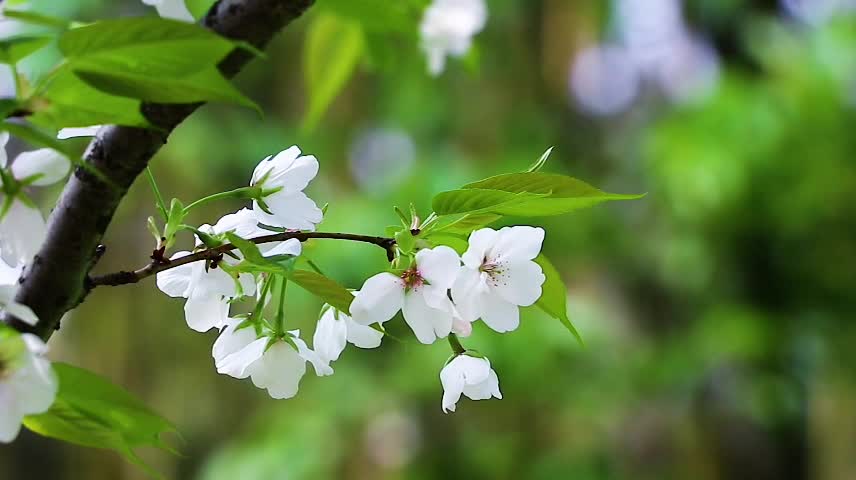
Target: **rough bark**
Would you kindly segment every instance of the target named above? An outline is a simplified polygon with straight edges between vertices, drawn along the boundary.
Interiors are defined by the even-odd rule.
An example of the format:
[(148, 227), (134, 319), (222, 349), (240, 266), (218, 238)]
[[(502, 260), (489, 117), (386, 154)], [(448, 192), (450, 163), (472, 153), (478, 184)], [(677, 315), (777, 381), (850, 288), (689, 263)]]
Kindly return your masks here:
[[(34, 333), (46, 340), (58, 328), (61, 317), (83, 300), (87, 292), (85, 282), (90, 270), (97, 258), (100, 242), (120, 202), (135, 179), (143, 171), (154, 154), (163, 146), (172, 130), (202, 104), (177, 105), (143, 104), (143, 113), (159, 130), (113, 126), (102, 128), (89, 145), (83, 159), (106, 176), (112, 185), (79, 168), (71, 176), (48, 220), (47, 237), (36, 256), (20, 278), (16, 301), (29, 306), (41, 320), (36, 326), (29, 326), (8, 314), (3, 320), (19, 330)], [(246, 41), (261, 49), (278, 31), (302, 14), (315, 0), (219, 0), (202, 21), (202, 25), (228, 38)], [(227, 76), (234, 76), (252, 57), (251, 53), (238, 49), (224, 59), (218, 67)]]

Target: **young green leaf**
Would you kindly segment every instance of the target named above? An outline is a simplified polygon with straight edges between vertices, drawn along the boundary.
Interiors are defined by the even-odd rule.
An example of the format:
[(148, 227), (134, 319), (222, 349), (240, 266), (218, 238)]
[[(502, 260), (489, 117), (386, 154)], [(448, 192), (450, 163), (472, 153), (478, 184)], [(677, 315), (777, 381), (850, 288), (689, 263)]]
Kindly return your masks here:
[(70, 68), (66, 67), (52, 76), (45, 78), (45, 85), (36, 85), (36, 90), (44, 92), (37, 102), (33, 102), (34, 114), (28, 119), (33, 123), (57, 129), (68, 127), (80, 127), (94, 125), (111, 124), (140, 127), (149, 127), (149, 123), (140, 112), (141, 101), (108, 94), (98, 90), (79, 79)]
[(448, 246), (454, 250), (459, 254), (463, 254), (467, 250), (468, 246), (467, 238), (465, 236), (457, 234), (444, 232), (435, 232), (437, 233), (432, 233), (425, 239), (435, 246), (440, 245), (444, 245)]
[(326, 302), (340, 311), (350, 315), (349, 308), (354, 297), (352, 293), (335, 281), (327, 277), (312, 271), (304, 270), (295, 270), (289, 275), (289, 279), (303, 288)]
[(434, 228), (433, 231), (440, 232), (458, 234), (468, 234), (477, 229), (481, 228), (502, 218), (502, 216), (494, 213), (470, 213), (461, 215), (457, 218), (452, 217), (451, 220)]
[(177, 432), (174, 425), (148, 408), (144, 403), (120, 387), (113, 384), (106, 379), (88, 371), (62, 363), (54, 363), (53, 368), (59, 380), (59, 389), (55, 402), (47, 412), (25, 417), (23, 423), (29, 429), (41, 435), (88, 447), (113, 449), (128, 461), (140, 467), (153, 476), (160, 477), (157, 473), (144, 463), (134, 450), (144, 445), (178, 454), (160, 438), (162, 433)]
[(644, 195), (630, 195), (606, 193), (580, 180), (564, 175), (540, 172), (526, 172), (499, 175), (465, 185), (462, 189), (472, 189), (477, 190), (488, 189), (520, 194), (524, 193), (537, 194), (543, 197), (527, 202), (520, 202), (501, 206), (492, 210), (505, 215), (522, 216), (546, 216), (563, 214), (578, 209), (587, 208), (606, 201), (617, 200), (630, 200), (640, 198)]
[(10, 19), (34, 25), (59, 29), (66, 29), (70, 27), (71, 22), (64, 18), (56, 17), (23, 10), (13, 10), (8, 8), (4, 8), (3, 12), (3, 16), (6, 20)]
[(225, 235), (229, 242), (236, 246), (240, 252), (244, 255), (245, 260), (256, 265), (264, 265), (268, 263), (268, 261), (263, 255), (256, 244), (237, 235), (230, 231), (225, 233)]
[(106, 74), (113, 72), (122, 72), (128, 75), (182, 77), (214, 66), (236, 47), (231, 41), (195, 24), (154, 17), (136, 17), (103, 20), (64, 32), (59, 41), (59, 48), (76, 70)]
[(217, 0), (185, 0), (185, 5), (193, 17), (194, 19), (198, 20), (205, 16), (212, 6)]
[(69, 146), (59, 141), (53, 136), (47, 134), (29, 124), (6, 122), (0, 122), (0, 131), (5, 131), (24, 140), (35, 147), (47, 147), (56, 150), (73, 159), (78, 156), (71, 150)]
[(494, 189), (461, 189), (438, 193), (432, 200), (432, 208), (439, 215), (461, 214), (466, 213), (475, 214), (500, 212), (516, 205), (525, 204), (544, 195), (529, 193), (515, 193)]
[(8, 38), (0, 40), (0, 63), (14, 64), (50, 43), (53, 38), (48, 36), (22, 36), (18, 37)]
[(364, 39), (360, 24), (334, 15), (326, 13), (316, 16), (309, 28), (304, 53), (304, 67), (306, 87), (309, 95), (308, 108), (304, 118), (302, 128), (307, 131), (312, 131), (326, 110), (353, 74), (364, 51)]
[(563, 282), (559, 273), (548, 259), (543, 255), (539, 255), (534, 261), (541, 266), (543, 272), (546, 278), (542, 288), (542, 294), (536, 303), (539, 308), (553, 318), (557, 319), (567, 330), (573, 334), (580, 344), (584, 344), (582, 338), (571, 322), (567, 314), (567, 290)]
[(76, 69), (75, 74), (91, 86), (109, 94), (160, 103), (190, 103), (216, 101), (236, 104), (249, 107), (261, 112), (261, 108), (245, 96), (214, 67), (209, 67), (181, 77), (173, 77), (141, 74), (120, 70), (100, 72)]

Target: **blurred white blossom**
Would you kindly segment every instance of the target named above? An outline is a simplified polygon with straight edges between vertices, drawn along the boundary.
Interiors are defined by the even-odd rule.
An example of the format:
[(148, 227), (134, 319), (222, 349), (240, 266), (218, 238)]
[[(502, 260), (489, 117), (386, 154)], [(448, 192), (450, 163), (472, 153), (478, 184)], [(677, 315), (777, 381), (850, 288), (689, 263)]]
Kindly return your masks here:
[(421, 46), (427, 57), (429, 70), (432, 75), (438, 75), (444, 71), (446, 56), (461, 57), (470, 49), (472, 38), (484, 28), (487, 18), (487, 8), (484, 0), (435, 0), (425, 10), (420, 26)]
[(155, 7), (158, 13), (161, 17), (171, 19), (188, 22), (194, 22), (194, 18), (185, 3), (185, 0), (142, 0), (144, 4)]
[(49, 361), (45, 357), (47, 346), (39, 337), (29, 334), (6, 333), (0, 333), (0, 442), (9, 443), (18, 436), (23, 418), (27, 415), (42, 413), (48, 409), (54, 401), (58, 388), (58, 382)]

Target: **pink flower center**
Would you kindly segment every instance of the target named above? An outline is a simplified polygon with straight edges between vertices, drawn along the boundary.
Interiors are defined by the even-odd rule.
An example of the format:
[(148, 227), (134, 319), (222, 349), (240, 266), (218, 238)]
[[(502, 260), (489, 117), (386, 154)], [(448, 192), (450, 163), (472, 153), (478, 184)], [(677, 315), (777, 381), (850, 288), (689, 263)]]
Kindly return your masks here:
[(405, 271), (400, 275), (405, 284), (405, 287), (409, 289), (412, 288), (416, 288), (422, 286), (425, 282), (418, 270), (414, 267)]

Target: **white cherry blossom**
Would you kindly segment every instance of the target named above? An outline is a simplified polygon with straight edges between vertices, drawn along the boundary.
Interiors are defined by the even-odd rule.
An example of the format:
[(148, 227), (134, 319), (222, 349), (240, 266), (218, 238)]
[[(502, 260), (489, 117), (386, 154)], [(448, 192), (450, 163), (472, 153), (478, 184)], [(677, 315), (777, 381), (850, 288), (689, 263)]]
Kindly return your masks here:
[[(240, 293), (233, 278), (221, 268), (216, 268), (203, 261), (197, 261), (159, 272), (157, 276), (157, 287), (171, 297), (182, 297), (187, 299), (184, 309), (187, 324), (193, 330), (203, 332), (222, 326), (228, 318), (230, 300), (241, 295), (252, 295), (255, 290), (255, 282), (252, 275), (244, 274), (238, 275), (242, 291)], [(187, 251), (178, 251), (169, 258), (173, 260), (192, 254)]]
[(8, 312), (27, 324), (32, 325), (38, 324), (38, 319), (34, 312), (27, 306), (14, 301), (14, 297), (17, 287), (17, 281), (23, 269), (23, 265), (19, 265), (15, 267), (8, 266), (4, 261), (0, 260), (0, 315), (4, 312)]
[(212, 353), (218, 373), (224, 374), (241, 379), (249, 377), (257, 387), (266, 389), (271, 397), (277, 399), (291, 398), (297, 393), (300, 380), (306, 372), (306, 361), (311, 362), (317, 376), (331, 375), (334, 370), (317, 353), (313, 351), (300, 339), (298, 330), (286, 332), (288, 341), (283, 339), (273, 340), (266, 336), (258, 336), (253, 326), (242, 326), (242, 319), (228, 319), (212, 349)]
[[(348, 315), (326, 304), (322, 309), (322, 314), (317, 324), (313, 339), (313, 347), (318, 355), (327, 362), (337, 361), (348, 342), (360, 348), (375, 348), (381, 345), (383, 333), (367, 325), (363, 325), (356, 322)], [(360, 292), (353, 292), (355, 296)]]
[[(243, 238), (249, 239), (274, 233), (258, 226), (259, 221), (253, 211), (244, 208), (236, 212), (223, 216), (207, 233), (222, 234), (229, 231)], [(261, 252), (268, 256), (285, 254), (290, 255), (299, 256), (302, 250), (300, 241), (296, 239), (290, 239), (283, 242), (275, 242), (260, 244), (258, 246)]]
[(42, 413), (50, 407), (54, 400), (58, 389), (58, 382), (49, 362), (45, 357), (47, 350), (46, 344), (36, 336), (28, 333), (18, 335), (17, 333), (0, 333), (0, 442), (9, 443), (18, 436), (23, 418), (27, 415)]
[(470, 356), (465, 353), (457, 356), (444, 366), (440, 373), (440, 378), (443, 389), (442, 408), (444, 412), (455, 411), (456, 405), (462, 394), (473, 400), (484, 400), (494, 397), (498, 399), (502, 398), (496, 373), (491, 367), (488, 359)]
[(253, 186), (261, 186), (266, 190), (277, 190), (266, 196), (263, 201), (268, 206), (269, 213), (257, 202), (253, 201), (253, 210), (259, 222), (267, 225), (300, 230), (314, 230), (316, 224), (321, 222), (323, 215), (321, 210), (303, 191), (318, 172), (319, 166), (317, 159), (310, 155), (302, 155), (298, 146), (292, 146), (274, 156), (270, 156), (261, 161), (254, 171), (251, 182)]
[(155, 7), (158, 13), (161, 17), (188, 22), (194, 22), (193, 16), (187, 7), (184, 0), (142, 0), (144, 4)]
[[(9, 185), (4, 186), (0, 178), (0, 248), (4, 262), (14, 265), (28, 263), (37, 252), (45, 237), (47, 230), (45, 221), (40, 211), (17, 196), (9, 201), (7, 197)], [(70, 169), (71, 164), (68, 158), (52, 149), (41, 149), (20, 153), (9, 167), (5, 146), (9, 139), (9, 132), (1, 132), (0, 137), (0, 168), (6, 169), (15, 182), (25, 181), (34, 186), (46, 186), (57, 182), (64, 178)], [(4, 213), (2, 209), (7, 204), (8, 208)]]
[(429, 344), (448, 335), (452, 329), (453, 319), (453, 306), (448, 297), (448, 291), (451, 287), (460, 268), (460, 260), (456, 252), (447, 246), (439, 246), (432, 249), (423, 249), (416, 254), (415, 265), (399, 276), (386, 272), (378, 274), (366, 280), (358, 295), (352, 303), (350, 308), (354, 321), (363, 325), (387, 322), (401, 309), (405, 320), (421, 343)]
[(477, 230), (470, 235), (468, 249), (462, 256), (463, 266), (451, 289), (452, 299), (463, 320), (472, 321), (481, 318), (489, 327), (498, 332), (508, 332), (516, 329), (519, 324), (519, 306), (533, 305), (541, 295), (545, 277), (540, 266), (532, 260), (540, 253), (545, 231), (539, 227), (516, 226), (502, 228), (498, 231), (488, 228)]
[(420, 25), (421, 47), (427, 56), (429, 72), (433, 75), (438, 75), (444, 71), (446, 56), (461, 57), (469, 51), (474, 36), (484, 28), (487, 18), (487, 8), (484, 0), (435, 0), (425, 11)]

